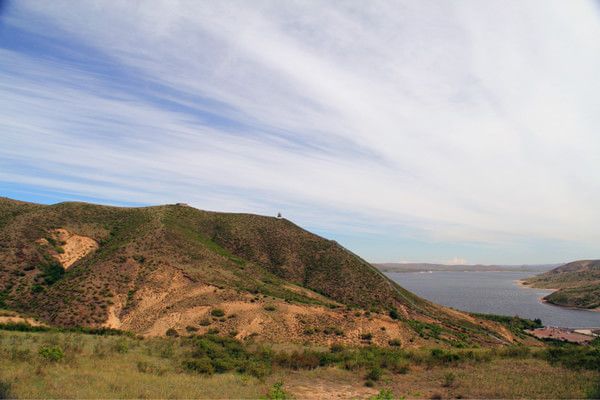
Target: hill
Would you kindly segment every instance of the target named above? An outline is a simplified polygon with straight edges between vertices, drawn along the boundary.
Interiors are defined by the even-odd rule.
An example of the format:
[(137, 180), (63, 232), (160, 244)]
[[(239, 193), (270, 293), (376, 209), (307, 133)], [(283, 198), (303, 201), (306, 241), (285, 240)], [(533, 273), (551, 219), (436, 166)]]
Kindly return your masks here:
[(556, 291), (545, 297), (546, 301), (557, 305), (591, 309), (600, 309), (600, 260), (582, 260), (565, 264), (552, 270), (528, 279), (522, 283), (538, 288), (557, 289)]
[(386, 344), (391, 340), (415, 344), (430, 340), (449, 344), (510, 342), (516, 339), (512, 333), (499, 324), (430, 303), (403, 289), (359, 257), (334, 242), (310, 233), (285, 219), (246, 214), (207, 212), (183, 205), (171, 205), (137, 208), (120, 208), (81, 203), (33, 204), (2, 198), (0, 202), (0, 307), (14, 310), (54, 326), (113, 327), (151, 336), (216, 332), (241, 339), (256, 338), (271, 342), (306, 341), (317, 343), (345, 342)]

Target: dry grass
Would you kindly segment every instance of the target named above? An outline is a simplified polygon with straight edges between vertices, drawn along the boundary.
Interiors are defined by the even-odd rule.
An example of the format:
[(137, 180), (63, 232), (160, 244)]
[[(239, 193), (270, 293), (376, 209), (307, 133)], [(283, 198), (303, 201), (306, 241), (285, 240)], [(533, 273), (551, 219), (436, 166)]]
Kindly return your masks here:
[[(186, 351), (181, 339), (135, 339), (127, 337), (97, 336), (74, 333), (29, 333), (0, 331), (0, 384), (8, 383), (11, 396), (21, 398), (263, 398), (275, 381), (282, 381), (286, 391), (298, 398), (367, 398), (388, 387), (397, 397), (416, 398), (431, 398), (438, 395), (445, 398), (585, 398), (600, 380), (600, 373), (587, 370), (575, 371), (529, 356), (506, 358), (496, 355), (489, 359), (452, 364), (432, 365), (418, 361), (419, 355), (425, 357), (426, 352), (414, 352), (414, 360), (406, 374), (395, 374), (386, 369), (374, 388), (364, 387), (364, 377), (368, 371), (361, 369), (350, 371), (334, 367), (292, 371), (278, 367), (263, 380), (235, 373), (217, 374), (208, 376), (186, 372), (180, 367)], [(57, 362), (46, 361), (39, 354), (39, 348), (58, 346), (64, 350), (65, 358)], [(450, 372), (456, 378), (448, 385), (447, 377)], [(285, 350), (296, 350), (294, 346)]]

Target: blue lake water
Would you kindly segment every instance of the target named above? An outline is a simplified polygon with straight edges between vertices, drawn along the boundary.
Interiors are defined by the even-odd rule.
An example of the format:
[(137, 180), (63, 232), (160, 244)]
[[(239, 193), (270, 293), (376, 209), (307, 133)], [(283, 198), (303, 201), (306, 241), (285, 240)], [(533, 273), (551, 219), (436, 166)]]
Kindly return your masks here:
[(435, 271), (431, 272), (386, 273), (390, 278), (405, 288), (428, 300), (461, 310), (474, 312), (498, 314), (512, 316), (516, 315), (531, 319), (540, 318), (545, 325), (567, 327), (600, 327), (600, 312), (565, 308), (541, 302), (540, 299), (551, 292), (550, 290), (526, 288), (518, 285), (517, 280), (529, 277), (536, 274), (529, 272), (460, 272)]

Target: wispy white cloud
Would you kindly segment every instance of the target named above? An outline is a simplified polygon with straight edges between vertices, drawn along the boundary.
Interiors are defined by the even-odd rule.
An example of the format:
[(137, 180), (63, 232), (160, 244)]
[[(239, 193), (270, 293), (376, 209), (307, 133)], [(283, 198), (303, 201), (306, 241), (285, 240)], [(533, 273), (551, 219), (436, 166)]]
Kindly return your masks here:
[[(161, 202), (186, 201), (203, 208), (273, 213), (279, 211), (304, 225), (340, 234), (368, 235), (377, 231), (432, 243), (432, 253), (436, 244), (476, 243), (497, 248), (475, 262), (503, 262), (519, 242), (538, 241), (539, 261), (547, 261), (543, 243), (574, 243), (589, 253), (598, 251), (600, 183), (594, 174), (600, 167), (599, 113), (600, 25), (597, 10), (592, 2), (463, 2), (343, 2), (200, 2), (188, 1), (120, 2), (12, 2), (5, 16), (5, 31), (16, 30), (44, 38), (48, 50), (0, 43), (0, 128), (4, 145), (0, 149), (1, 181), (123, 202)], [(427, 253), (397, 254), (389, 244), (390, 259), (427, 257)], [(430, 259), (448, 259), (453, 251), (431, 255)], [(376, 258), (367, 245), (359, 249)]]

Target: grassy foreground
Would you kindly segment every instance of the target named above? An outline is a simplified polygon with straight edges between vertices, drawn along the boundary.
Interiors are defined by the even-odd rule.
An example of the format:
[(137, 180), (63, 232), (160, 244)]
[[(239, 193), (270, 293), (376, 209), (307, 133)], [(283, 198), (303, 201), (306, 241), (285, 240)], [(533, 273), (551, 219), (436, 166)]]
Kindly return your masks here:
[(360, 348), (345, 348), (337, 346), (330, 348), (269, 348), (254, 344), (243, 344), (232, 339), (208, 335), (185, 338), (141, 339), (129, 336), (97, 335), (75, 332), (25, 332), (0, 330), (0, 398), (300, 398), (321, 397), (333, 392), (342, 393), (335, 398), (583, 398), (597, 398), (600, 394), (600, 347), (553, 346), (548, 348), (513, 347), (493, 349), (411, 349), (366, 347)]

